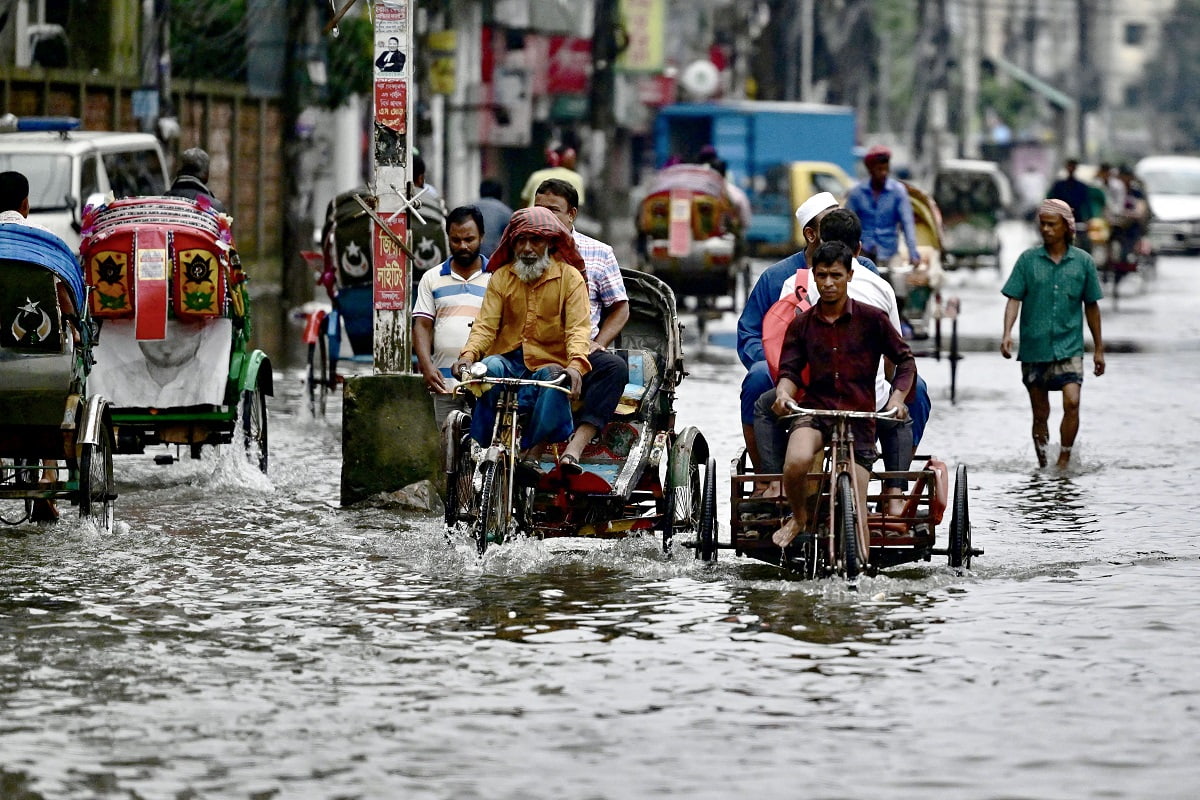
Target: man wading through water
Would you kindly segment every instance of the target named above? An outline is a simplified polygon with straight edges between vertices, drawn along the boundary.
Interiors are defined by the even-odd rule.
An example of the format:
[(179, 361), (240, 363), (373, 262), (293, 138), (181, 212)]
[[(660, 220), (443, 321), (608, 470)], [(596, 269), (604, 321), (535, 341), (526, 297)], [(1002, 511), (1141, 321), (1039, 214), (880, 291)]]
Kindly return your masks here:
[(1057, 461), (1059, 469), (1067, 467), (1078, 430), (1084, 347), (1081, 317), (1085, 317), (1094, 343), (1094, 375), (1099, 376), (1106, 372), (1099, 303), (1102, 293), (1093, 259), (1085, 251), (1072, 245), (1076, 223), (1070, 207), (1062, 200), (1048, 199), (1039, 206), (1038, 223), (1044, 245), (1026, 250), (1018, 259), (1001, 292), (1008, 298), (1004, 314), (1001, 354), (1006, 358), (1012, 358), (1012, 327), (1020, 311), (1020, 345), (1018, 355), (1033, 414), (1032, 434), (1039, 467), (1047, 465), (1049, 391), (1062, 391), (1063, 416), (1060, 428), (1061, 445)]

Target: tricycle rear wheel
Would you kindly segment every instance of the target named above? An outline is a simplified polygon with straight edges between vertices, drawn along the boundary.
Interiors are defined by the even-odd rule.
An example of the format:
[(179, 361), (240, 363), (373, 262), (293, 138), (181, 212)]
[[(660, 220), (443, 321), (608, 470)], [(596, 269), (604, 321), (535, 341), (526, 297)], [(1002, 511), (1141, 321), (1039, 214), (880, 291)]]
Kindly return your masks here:
[(703, 491), (700, 497), (700, 510), (696, 533), (696, 556), (707, 562), (717, 560), (716, 509), (716, 463), (715, 458), (709, 457), (706, 464), (703, 485)]
[(308, 346), (308, 358), (306, 378), (306, 384), (309, 409), (313, 417), (324, 417), (327, 405), (327, 395), (329, 387), (328, 346), (324, 328), (327, 323), (327, 316), (317, 336), (316, 340)]
[(262, 387), (262, 380), (260, 375), (253, 389), (243, 391), (241, 415), (244, 445), (248, 458), (257, 463), (258, 468), (265, 474), (268, 469), (268, 429), (266, 399)]
[(956, 472), (948, 547), (949, 557), (949, 565), (954, 568), (969, 568), (972, 555), (971, 528), (969, 517), (969, 507), (967, 477), (967, 466), (959, 465)]
[[(461, 511), (470, 507), (474, 497), (474, 461), (472, 457), (472, 441), (469, 433), (462, 433), (455, 448), (454, 462), (447, 476), (445, 519), (447, 526), (451, 526), (467, 518)], [(451, 431), (449, 435), (455, 435)]]

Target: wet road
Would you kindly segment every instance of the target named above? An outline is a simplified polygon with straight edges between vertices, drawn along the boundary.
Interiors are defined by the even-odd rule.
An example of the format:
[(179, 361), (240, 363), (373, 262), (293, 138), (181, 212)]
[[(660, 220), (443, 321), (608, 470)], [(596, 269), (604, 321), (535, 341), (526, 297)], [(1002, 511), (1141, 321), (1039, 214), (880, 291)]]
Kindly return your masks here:
[[(1109, 356), (1108, 375), (1085, 381), (1078, 466), (1066, 473), (1035, 468), (1018, 368), (994, 352), (969, 352), (960, 364), (958, 403), (949, 403), (947, 363), (920, 362), (934, 392), (935, 412), (922, 450), (968, 466), (976, 543), (988, 551), (965, 576), (934, 562), (863, 580), (855, 593), (836, 581), (804, 583), (724, 552), (715, 569), (663, 556), (652, 539), (566, 553), (531, 540), (496, 549), (480, 565), (466, 542), (447, 545), (436, 522), (381, 508), (342, 510), (337, 505), (340, 434), (336, 403), (327, 422), (300, 413), (298, 370), (278, 375), (272, 413), (272, 471), (266, 479), (229, 454), (159, 468), (135, 456), (118, 458), (118, 530), (106, 535), (77, 522), (0, 532), (0, 796), (30, 798), (595, 798), (688, 797), (1190, 798), (1200, 781), (1194, 742), (1200, 731), (1200, 607), (1193, 598), (1200, 568), (1194, 476), (1200, 466), (1200, 326), (1194, 313), (1196, 259), (1163, 259), (1157, 284), (1104, 317), (1109, 341), (1129, 344)], [(696, 424), (709, 436), (724, 477), (739, 443), (735, 404), (742, 370), (729, 353), (711, 345), (679, 390), (679, 425)], [(951, 276), (965, 307), (961, 332), (973, 342), (1000, 337), (997, 275)]]

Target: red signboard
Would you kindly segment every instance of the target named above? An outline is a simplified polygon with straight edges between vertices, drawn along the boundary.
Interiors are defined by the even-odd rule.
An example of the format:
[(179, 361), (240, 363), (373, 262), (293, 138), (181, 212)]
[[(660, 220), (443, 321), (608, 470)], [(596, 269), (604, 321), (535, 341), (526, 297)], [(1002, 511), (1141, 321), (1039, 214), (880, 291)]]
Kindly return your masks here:
[[(378, 310), (405, 310), (408, 279), (408, 265), (405, 253), (393, 238), (376, 223), (373, 223), (373, 259), (374, 269), (373, 296), (374, 308)], [(388, 227), (399, 239), (404, 240), (406, 236), (407, 225), (405, 217), (402, 213), (388, 223)]]
[(552, 95), (563, 94), (587, 94), (591, 70), (591, 43), (589, 39), (561, 36), (552, 36), (549, 40), (549, 57), (547, 63), (547, 93)]
[(376, 120), (390, 129), (402, 135), (406, 132), (407, 86), (405, 81), (397, 79), (389, 80), (383, 80), (377, 79), (374, 83), (375, 109)]
[(692, 193), (685, 189), (676, 189), (672, 188), (669, 195), (668, 254), (672, 257), (682, 257), (688, 255), (692, 243), (691, 228), (691, 208)]

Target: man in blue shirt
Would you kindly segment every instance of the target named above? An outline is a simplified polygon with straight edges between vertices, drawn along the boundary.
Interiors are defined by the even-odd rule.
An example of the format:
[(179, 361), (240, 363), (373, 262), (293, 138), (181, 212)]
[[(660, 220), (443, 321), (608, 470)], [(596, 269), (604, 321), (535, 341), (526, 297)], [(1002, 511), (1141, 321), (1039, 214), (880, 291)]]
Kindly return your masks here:
[(921, 264), (916, 235), (913, 209), (906, 185), (890, 176), (891, 150), (877, 144), (869, 149), (862, 159), (870, 177), (851, 188), (846, 198), (845, 207), (856, 213), (862, 224), (862, 255), (880, 265), (884, 276), (889, 278), (896, 292), (902, 315), (908, 291), (906, 279), (907, 270), (901, 272), (898, 256), (900, 238), (896, 229), (901, 228), (907, 249), (910, 264), (915, 267)]
[[(795, 212), (807, 244), (806, 248), (774, 264), (761, 273), (745, 303), (737, 324), (737, 354), (748, 371), (741, 384), (740, 407), (744, 439), (751, 462), (756, 467), (761, 466), (754, 426), (754, 405), (760, 396), (774, 387), (763, 348), (763, 320), (769, 309), (780, 299), (785, 282), (806, 266), (806, 251), (820, 245), (819, 224), (825, 214), (838, 206), (836, 197), (828, 192), (821, 192), (809, 198)], [(878, 275), (876, 265), (867, 259), (859, 259), (863, 266)]]
[[(742, 382), (740, 401), (742, 427), (748, 455), (756, 469), (760, 464), (759, 453), (754, 428), (754, 404), (763, 393), (773, 388), (774, 383), (770, 375), (762, 342), (764, 317), (770, 308), (779, 300), (784, 282), (806, 266), (806, 251), (802, 250), (769, 267), (760, 275), (748, 297), (738, 321), (737, 330), (737, 354), (748, 371)], [(819, 242), (817, 227), (824, 214), (838, 205), (832, 193), (822, 192), (808, 199), (795, 211), (808, 247), (815, 247)]]

